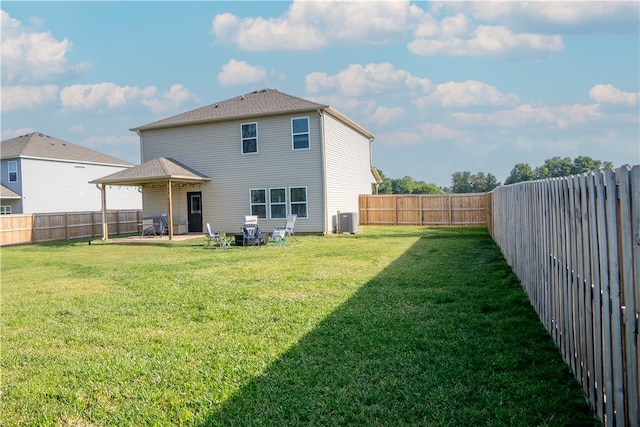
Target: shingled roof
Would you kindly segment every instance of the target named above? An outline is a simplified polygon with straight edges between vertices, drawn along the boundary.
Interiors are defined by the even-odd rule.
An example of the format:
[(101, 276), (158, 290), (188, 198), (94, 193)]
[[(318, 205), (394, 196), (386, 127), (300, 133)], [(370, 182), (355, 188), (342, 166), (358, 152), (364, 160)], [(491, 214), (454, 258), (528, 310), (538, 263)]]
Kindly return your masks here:
[(274, 89), (262, 89), (203, 107), (131, 129), (135, 131), (186, 125), (190, 124), (210, 122), (247, 117), (263, 116), (276, 114), (309, 111), (328, 108), (328, 106), (286, 94)]
[(0, 184), (0, 198), (3, 199), (21, 199), (21, 196), (16, 193), (10, 189)]
[(83, 147), (37, 132), (31, 133), (3, 141), (1, 142), (0, 153), (2, 159), (19, 158), (31, 158), (61, 160), (108, 165), (125, 166), (132, 166), (132, 163)]
[(209, 181), (210, 178), (171, 158), (158, 157), (141, 164), (100, 178), (89, 182), (92, 183), (114, 185), (139, 185), (152, 182), (161, 182), (170, 180), (177, 182), (196, 182)]

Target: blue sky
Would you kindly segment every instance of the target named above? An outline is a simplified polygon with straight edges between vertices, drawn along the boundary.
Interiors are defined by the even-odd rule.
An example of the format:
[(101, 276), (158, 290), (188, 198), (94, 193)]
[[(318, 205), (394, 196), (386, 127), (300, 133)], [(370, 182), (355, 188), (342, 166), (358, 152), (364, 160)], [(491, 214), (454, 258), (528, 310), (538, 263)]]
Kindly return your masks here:
[(1, 1), (2, 140), (37, 131), (139, 164), (139, 137), (128, 129), (259, 89), (270, 88), (332, 106), (377, 136), (373, 146), (373, 164), (391, 179), (407, 176), (441, 186), (451, 186), (451, 173), (463, 171), (492, 173), (503, 182), (517, 162), (539, 167), (547, 158), (585, 155), (613, 162), (615, 166), (640, 163), (640, 2), (587, 1), (583, 2), (484, 2), (326, 1), (74, 2)]

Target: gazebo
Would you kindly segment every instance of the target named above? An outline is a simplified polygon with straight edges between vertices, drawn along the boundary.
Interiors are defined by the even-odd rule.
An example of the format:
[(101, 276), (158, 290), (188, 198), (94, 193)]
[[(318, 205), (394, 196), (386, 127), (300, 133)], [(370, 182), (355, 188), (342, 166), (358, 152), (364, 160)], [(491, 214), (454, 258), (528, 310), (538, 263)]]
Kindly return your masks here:
[(169, 240), (173, 240), (173, 229), (172, 186), (176, 184), (188, 184), (199, 185), (212, 179), (171, 158), (158, 157), (138, 165), (89, 182), (101, 186), (102, 198), (102, 214), (103, 240), (108, 240), (107, 199), (107, 186), (111, 185), (126, 186), (139, 186), (144, 190), (144, 186), (166, 185), (167, 191), (167, 198), (168, 232)]

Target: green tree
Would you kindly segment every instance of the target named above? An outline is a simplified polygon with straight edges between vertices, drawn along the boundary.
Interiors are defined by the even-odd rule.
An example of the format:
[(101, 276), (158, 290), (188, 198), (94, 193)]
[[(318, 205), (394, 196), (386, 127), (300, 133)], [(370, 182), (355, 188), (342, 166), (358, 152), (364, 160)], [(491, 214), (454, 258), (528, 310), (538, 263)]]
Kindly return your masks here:
[(468, 171), (463, 172), (454, 172), (452, 175), (452, 193), (478, 193), (491, 191), (500, 185), (495, 176), (489, 172), (486, 176), (484, 172), (479, 172), (476, 174), (472, 174)]
[(493, 190), (497, 187), (501, 185), (501, 184), (493, 174), (489, 173), (488, 173), (485, 180), (484, 185), (484, 189), (478, 192), (489, 192)]
[(525, 163), (517, 163), (511, 171), (510, 175), (505, 181), (505, 185), (512, 184), (519, 182), (529, 181), (534, 179), (534, 171), (529, 164)]
[(398, 179), (394, 179), (392, 182), (393, 194), (411, 194), (416, 184), (414, 179), (408, 176)]
[(472, 193), (471, 175), (471, 171), (465, 171), (463, 172), (454, 172), (452, 175), (452, 185), (451, 189), (452, 193)]
[(418, 182), (413, 190), (413, 194), (442, 194), (444, 193), (443, 189), (440, 188), (434, 184), (431, 184), (423, 182)]
[(573, 163), (570, 157), (566, 157), (562, 158), (558, 156), (545, 160), (544, 165), (535, 170), (540, 172), (540, 176), (536, 176), (536, 178), (548, 178), (570, 176), (573, 168)]
[(382, 171), (378, 170), (378, 174), (380, 175), (381, 181), (381, 182), (378, 187), (378, 194), (392, 194), (392, 180), (384, 175)]

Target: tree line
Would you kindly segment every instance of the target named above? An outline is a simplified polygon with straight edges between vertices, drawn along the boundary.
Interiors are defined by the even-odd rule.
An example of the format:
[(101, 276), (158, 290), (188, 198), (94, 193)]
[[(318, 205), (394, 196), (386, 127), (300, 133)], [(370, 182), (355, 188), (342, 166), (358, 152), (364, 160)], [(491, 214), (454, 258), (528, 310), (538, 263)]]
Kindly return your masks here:
[[(456, 193), (477, 193), (488, 192), (502, 185), (493, 174), (481, 172), (474, 174), (469, 171), (459, 172), (454, 172), (451, 177), (452, 187), (442, 187), (422, 181), (418, 181), (409, 176), (397, 179), (386, 177), (380, 170), (378, 172), (382, 180), (378, 187), (378, 194), (433, 194)], [(562, 158), (558, 156), (545, 160), (543, 165), (532, 167), (527, 163), (520, 163), (516, 164), (505, 181), (505, 185), (526, 181), (567, 176), (605, 169), (613, 169), (613, 162), (597, 160), (587, 156), (579, 156), (574, 159), (567, 157)]]

